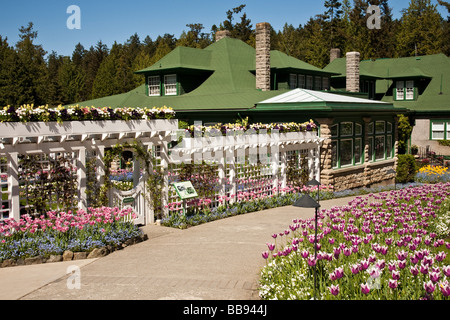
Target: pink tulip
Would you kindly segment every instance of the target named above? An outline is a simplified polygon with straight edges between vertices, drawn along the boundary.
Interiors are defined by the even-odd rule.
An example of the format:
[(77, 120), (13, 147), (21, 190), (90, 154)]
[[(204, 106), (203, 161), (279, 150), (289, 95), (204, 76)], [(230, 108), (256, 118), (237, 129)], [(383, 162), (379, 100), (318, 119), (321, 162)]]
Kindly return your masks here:
[(393, 279), (389, 279), (389, 283), (388, 284), (391, 289), (395, 289), (398, 287), (398, 283), (397, 280)]
[(339, 294), (339, 287), (338, 283), (335, 287), (335, 285), (332, 285), (329, 287), (328, 288), (331, 294), (335, 296)]
[(429, 281), (425, 283), (424, 282), (423, 288), (424, 286), (425, 291), (429, 294), (433, 293), (435, 289), (435, 285), (430, 281)]

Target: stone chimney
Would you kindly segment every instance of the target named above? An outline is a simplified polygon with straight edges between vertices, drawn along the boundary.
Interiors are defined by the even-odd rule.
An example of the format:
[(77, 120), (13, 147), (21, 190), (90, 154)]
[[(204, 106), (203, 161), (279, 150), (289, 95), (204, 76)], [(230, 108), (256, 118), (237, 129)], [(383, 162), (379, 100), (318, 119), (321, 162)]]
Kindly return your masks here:
[(341, 52), (339, 48), (334, 48), (330, 50), (330, 64), (334, 59), (342, 57), (341, 56)]
[(231, 32), (228, 30), (220, 30), (216, 32), (215, 36), (216, 40), (215, 40), (216, 42), (224, 38), (231, 37)]
[(270, 80), (271, 76), (270, 71), (270, 31), (271, 27), (269, 23), (264, 22), (256, 24), (256, 89), (259, 89), (263, 91), (270, 91)]
[(346, 55), (346, 91), (353, 92), (360, 92), (360, 52), (347, 52)]

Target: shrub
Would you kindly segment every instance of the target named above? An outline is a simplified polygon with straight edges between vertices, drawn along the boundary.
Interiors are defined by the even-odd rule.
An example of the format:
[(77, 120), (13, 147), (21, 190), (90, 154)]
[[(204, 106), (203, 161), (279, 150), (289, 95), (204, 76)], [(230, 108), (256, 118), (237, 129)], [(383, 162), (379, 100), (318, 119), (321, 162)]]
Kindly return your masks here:
[(397, 173), (396, 180), (399, 183), (404, 183), (413, 182), (415, 177), (416, 171), (417, 171), (415, 159), (413, 155), (410, 155), (406, 154), (404, 155), (398, 155)]

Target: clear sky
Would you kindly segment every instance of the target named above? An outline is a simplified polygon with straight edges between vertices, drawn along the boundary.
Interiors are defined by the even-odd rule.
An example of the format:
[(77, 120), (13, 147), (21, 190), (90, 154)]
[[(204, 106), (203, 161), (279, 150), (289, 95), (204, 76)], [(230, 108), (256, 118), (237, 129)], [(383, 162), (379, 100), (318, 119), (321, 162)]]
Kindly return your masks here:
[[(254, 27), (257, 22), (269, 22), (276, 31), (281, 30), (286, 22), (296, 27), (300, 24), (304, 25), (311, 17), (324, 12), (323, 0), (286, 0), (282, 1), (270, 0), (207, 0), (160, 0), (156, 1), (152, 0), (43, 0), (2, 0), (0, 6), (0, 36), (8, 38), (9, 45), (15, 45), (18, 41), (19, 28), (33, 22), (34, 30), (38, 32), (37, 44), (41, 44), (48, 53), (55, 51), (61, 55), (71, 55), (77, 43), (81, 43), (87, 50), (101, 40), (109, 49), (114, 42), (123, 43), (133, 35), (137, 33), (142, 41), (148, 34), (154, 41), (159, 35), (172, 34), (178, 39), (183, 30), (188, 31), (186, 24), (201, 23), (205, 27), (203, 32), (210, 32), (212, 25), (218, 25), (225, 20), (227, 11), (242, 4), (246, 4), (244, 11)], [(77, 5), (81, 12), (81, 30), (67, 28), (67, 21), (71, 14), (66, 12), (69, 5)], [(389, 3), (393, 10), (394, 18), (401, 18), (401, 10), (408, 7), (410, 0), (390, 0)], [(442, 6), (437, 7), (443, 18), (447, 18), (447, 10)], [(437, 4), (437, 0), (432, 0), (432, 4)], [(240, 13), (235, 19), (240, 19)]]

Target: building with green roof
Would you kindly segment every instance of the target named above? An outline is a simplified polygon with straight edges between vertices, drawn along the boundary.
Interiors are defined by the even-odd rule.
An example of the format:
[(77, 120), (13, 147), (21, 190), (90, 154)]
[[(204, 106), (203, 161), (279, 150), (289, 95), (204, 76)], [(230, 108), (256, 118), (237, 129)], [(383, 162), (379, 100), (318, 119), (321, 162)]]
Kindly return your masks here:
[(408, 112), (403, 108), (395, 106), (390, 102), (370, 100), (367, 95), (356, 92), (332, 91), (332, 80), (342, 76), (340, 70), (321, 69), (275, 50), (270, 50), (270, 25), (266, 23), (256, 24), (256, 49), (240, 40), (231, 38), (223, 30), (216, 34), (216, 42), (203, 49), (178, 47), (150, 67), (135, 72), (145, 77), (145, 84), (126, 93), (78, 103), (83, 106), (108, 107), (172, 107), (176, 112), (176, 118), (192, 124), (199, 120), (205, 124), (233, 122), (238, 119), (248, 119), (252, 123), (299, 122), (313, 120), (320, 125), (320, 134), (324, 141), (321, 150), (321, 183), (334, 185), (337, 190), (372, 185), (385, 182), (392, 182), (393, 175), (387, 174), (387, 170), (395, 167), (397, 146), (396, 114)]
[[(371, 99), (392, 103), (396, 107), (407, 108), (414, 127), (411, 139), (411, 144), (442, 154), (450, 155), (450, 148), (439, 145), (438, 140), (450, 140), (450, 58), (443, 54), (389, 59), (362, 60), (359, 67), (360, 77), (360, 91)], [(333, 90), (340, 91), (346, 90), (346, 58), (337, 58), (332, 61), (323, 69), (340, 74), (331, 77), (331, 86)]]

